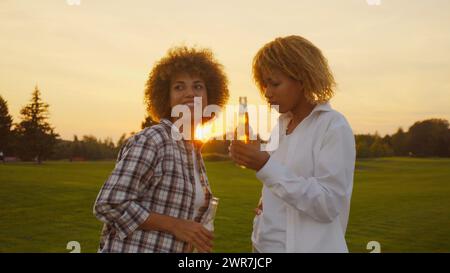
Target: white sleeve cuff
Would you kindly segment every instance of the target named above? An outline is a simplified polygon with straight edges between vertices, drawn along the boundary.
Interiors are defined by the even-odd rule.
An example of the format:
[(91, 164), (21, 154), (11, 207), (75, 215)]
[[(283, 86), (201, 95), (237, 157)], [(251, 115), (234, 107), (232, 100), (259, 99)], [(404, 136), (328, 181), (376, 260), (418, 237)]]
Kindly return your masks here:
[(267, 186), (269, 187), (274, 185), (278, 183), (279, 182), (278, 180), (283, 177), (284, 170), (286, 167), (278, 161), (272, 156), (271, 156), (264, 166), (256, 173), (256, 177), (261, 181)]

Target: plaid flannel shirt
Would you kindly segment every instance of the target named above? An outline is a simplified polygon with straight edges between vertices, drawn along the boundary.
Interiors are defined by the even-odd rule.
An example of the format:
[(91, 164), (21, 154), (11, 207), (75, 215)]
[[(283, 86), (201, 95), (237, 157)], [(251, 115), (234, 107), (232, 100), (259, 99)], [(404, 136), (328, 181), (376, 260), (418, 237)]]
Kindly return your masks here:
[[(100, 241), (99, 252), (184, 252), (187, 243), (177, 240), (174, 235), (166, 232), (137, 229), (148, 217), (153, 212), (183, 219), (194, 220), (201, 223), (204, 219), (212, 196), (206, 174), (205, 166), (199, 149), (190, 141), (173, 139), (171, 133), (172, 123), (166, 119), (162, 119), (160, 123), (151, 127), (147, 128), (130, 138), (121, 149), (114, 169), (102, 187), (96, 199), (93, 211), (95, 216), (104, 223)], [(195, 193), (194, 166), (192, 156), (192, 149), (195, 149), (201, 182), (204, 188), (205, 202), (195, 219), (194, 205)]]

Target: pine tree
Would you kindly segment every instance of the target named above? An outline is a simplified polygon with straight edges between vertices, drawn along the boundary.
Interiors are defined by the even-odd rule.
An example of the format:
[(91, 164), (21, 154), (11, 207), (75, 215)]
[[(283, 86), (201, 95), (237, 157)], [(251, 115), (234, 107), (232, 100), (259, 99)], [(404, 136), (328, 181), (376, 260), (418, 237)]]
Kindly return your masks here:
[(58, 136), (54, 131), (54, 128), (48, 123), (49, 115), (49, 105), (41, 100), (41, 94), (37, 86), (36, 87), (32, 94), (32, 98), (29, 104), (22, 108), (21, 112), (21, 122), (16, 127), (19, 143), (18, 149), (19, 155), (23, 160), (36, 160), (39, 164), (50, 155), (55, 144)]

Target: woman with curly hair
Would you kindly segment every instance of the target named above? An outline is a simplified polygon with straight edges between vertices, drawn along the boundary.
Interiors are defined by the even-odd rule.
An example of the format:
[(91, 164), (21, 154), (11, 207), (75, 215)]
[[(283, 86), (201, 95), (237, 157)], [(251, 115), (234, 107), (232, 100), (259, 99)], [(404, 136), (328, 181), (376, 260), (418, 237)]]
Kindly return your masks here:
[(255, 215), (252, 238), (254, 252), (347, 252), (345, 235), (349, 214), (355, 159), (355, 143), (351, 127), (343, 115), (331, 108), (329, 101), (333, 95), (334, 79), (327, 62), (321, 51), (309, 41), (299, 36), (289, 36), (276, 39), (263, 46), (254, 57), (253, 74), (257, 85), (267, 101), (272, 105), (278, 105), (280, 114), (278, 130), (272, 133), (279, 135), (279, 144), (277, 149), (269, 153), (260, 150), (259, 143), (246, 144), (238, 141), (233, 142), (230, 147), (230, 154), (237, 163), (257, 171), (256, 175), (263, 185), (262, 196)]
[(145, 100), (148, 112), (152, 119), (160, 123), (146, 128), (129, 139), (120, 150), (115, 168), (100, 190), (94, 206), (94, 215), (104, 223), (100, 244), (99, 252), (190, 252), (194, 247), (200, 252), (211, 252), (213, 235), (203, 224), (212, 196), (200, 150), (200, 146), (190, 139), (173, 137), (173, 133), (180, 133), (174, 125), (175, 118), (171, 117), (172, 108), (179, 105), (194, 110), (194, 98), (200, 98), (203, 107), (209, 104), (223, 106), (227, 101), (229, 94), (226, 77), (222, 66), (215, 59), (210, 50), (182, 47), (177, 47), (169, 50), (166, 56), (159, 60), (150, 73), (145, 90)]

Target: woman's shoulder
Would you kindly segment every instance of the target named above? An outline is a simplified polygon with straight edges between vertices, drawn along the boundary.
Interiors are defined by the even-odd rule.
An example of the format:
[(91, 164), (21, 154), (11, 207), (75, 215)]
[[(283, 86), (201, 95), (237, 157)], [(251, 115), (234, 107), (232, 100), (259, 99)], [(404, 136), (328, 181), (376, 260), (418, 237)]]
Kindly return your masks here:
[(353, 131), (350, 124), (345, 116), (340, 112), (334, 109), (331, 109), (331, 108), (327, 111), (321, 112), (320, 115), (320, 120), (323, 125), (324, 126), (329, 130), (334, 130), (338, 129), (347, 130)]
[(148, 127), (147, 127), (129, 137), (124, 144), (123, 148), (130, 148), (134, 146), (145, 146), (147, 147), (157, 145), (155, 146), (159, 146), (164, 145), (169, 138), (170, 131), (167, 130), (166, 126), (160, 123), (159, 123)]
[(168, 130), (164, 124), (160, 123), (159, 123), (152, 126), (144, 128), (144, 129), (134, 135), (133, 137), (136, 141), (141, 140), (139, 141), (144, 141), (149, 143), (158, 144), (162, 144), (166, 142), (169, 138), (170, 136), (170, 130)]

